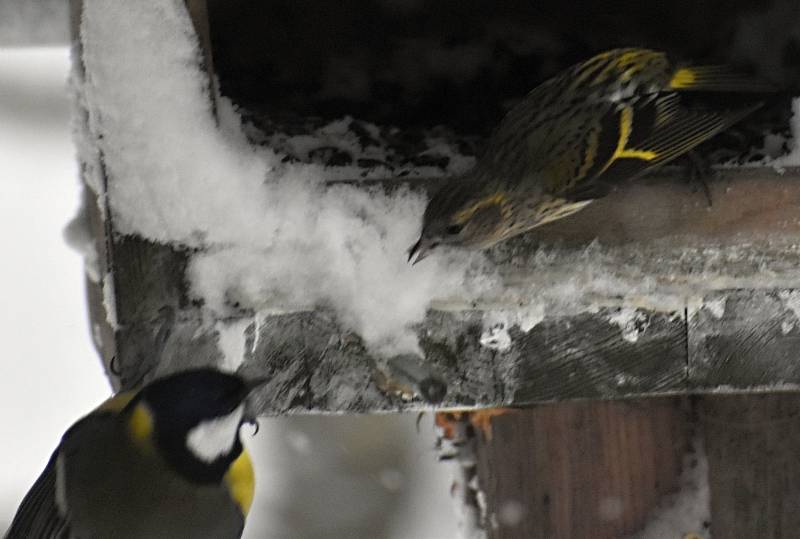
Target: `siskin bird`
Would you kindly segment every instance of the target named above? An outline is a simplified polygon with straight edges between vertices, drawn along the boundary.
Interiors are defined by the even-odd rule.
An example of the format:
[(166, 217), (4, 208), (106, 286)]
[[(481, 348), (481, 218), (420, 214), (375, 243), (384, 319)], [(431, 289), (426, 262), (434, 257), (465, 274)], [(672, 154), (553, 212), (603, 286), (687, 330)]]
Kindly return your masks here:
[(465, 176), (450, 179), (431, 199), (424, 214), (421, 238), (409, 249), (409, 261), (419, 262), (440, 244), (482, 249), (546, 223), (560, 219), (580, 210), (592, 201), (605, 195), (614, 182), (639, 176), (683, 154), (758, 109), (759, 103), (724, 112), (700, 108), (685, 102), (688, 93), (749, 92), (772, 92), (768, 83), (740, 76), (726, 66), (674, 66), (663, 52), (644, 49), (628, 48), (606, 51), (572, 67), (534, 89), (506, 115), (488, 141), (487, 148), (474, 169)]
[(43, 472), (23, 500), (6, 535), (6, 539), (67, 538), (239, 538), (254, 492), (254, 479), (250, 459), (239, 438), (242, 422), (252, 421), (246, 412), (248, 394), (264, 381), (247, 382), (238, 376), (211, 369), (199, 369), (179, 373), (156, 380), (137, 392), (124, 392), (114, 396), (68, 429)]

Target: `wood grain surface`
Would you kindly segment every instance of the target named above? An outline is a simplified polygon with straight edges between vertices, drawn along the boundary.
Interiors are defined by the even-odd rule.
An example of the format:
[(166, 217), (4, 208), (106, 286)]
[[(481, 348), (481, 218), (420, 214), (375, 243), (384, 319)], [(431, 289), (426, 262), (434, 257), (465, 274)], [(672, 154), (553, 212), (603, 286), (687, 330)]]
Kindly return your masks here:
[(660, 398), (625, 402), (581, 402), (546, 405), (493, 417), (490, 438), (481, 436), (478, 448), (478, 470), (481, 487), (486, 497), (486, 527), (492, 539), (616, 539), (640, 531), (663, 495), (677, 491), (683, 456), (689, 447), (690, 435), (685, 400), (678, 398)]

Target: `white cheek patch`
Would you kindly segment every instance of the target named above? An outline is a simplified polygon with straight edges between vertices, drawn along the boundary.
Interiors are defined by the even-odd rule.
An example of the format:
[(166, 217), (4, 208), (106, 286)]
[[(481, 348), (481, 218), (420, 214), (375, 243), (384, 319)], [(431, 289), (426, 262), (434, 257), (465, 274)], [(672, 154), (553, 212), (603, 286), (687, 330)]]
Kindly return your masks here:
[(205, 462), (212, 462), (219, 457), (228, 454), (231, 450), (237, 438), (245, 407), (241, 405), (229, 415), (202, 422), (187, 433), (186, 444), (187, 448), (199, 459)]

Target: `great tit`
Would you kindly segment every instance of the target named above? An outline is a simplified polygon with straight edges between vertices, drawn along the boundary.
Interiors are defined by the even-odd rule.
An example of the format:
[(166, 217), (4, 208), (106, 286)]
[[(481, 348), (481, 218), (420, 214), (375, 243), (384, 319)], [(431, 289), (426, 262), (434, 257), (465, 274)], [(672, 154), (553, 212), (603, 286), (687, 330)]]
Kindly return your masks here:
[(251, 419), (247, 410), (247, 397), (263, 380), (249, 382), (237, 375), (206, 368), (182, 372), (158, 379), (138, 391), (118, 393), (69, 428), (40, 476), (23, 500), (7, 533), (7, 539), (58, 538), (218, 538), (240, 538), (254, 494), (254, 476), (250, 459), (239, 438), (240, 426)]

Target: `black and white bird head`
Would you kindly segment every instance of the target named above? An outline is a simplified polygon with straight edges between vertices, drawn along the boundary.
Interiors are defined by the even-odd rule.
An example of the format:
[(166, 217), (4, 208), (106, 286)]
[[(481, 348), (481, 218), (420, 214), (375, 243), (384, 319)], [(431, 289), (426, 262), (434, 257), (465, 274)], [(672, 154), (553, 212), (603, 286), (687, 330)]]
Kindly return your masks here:
[(255, 422), (254, 418), (250, 417), (247, 400), (253, 390), (264, 383), (263, 378), (249, 381), (237, 375), (207, 368), (181, 372), (155, 381), (144, 388), (133, 405), (131, 424), (140, 431), (136, 437), (147, 438), (172, 467), (187, 478), (200, 483), (217, 481), (243, 450), (239, 434), (242, 424)]

